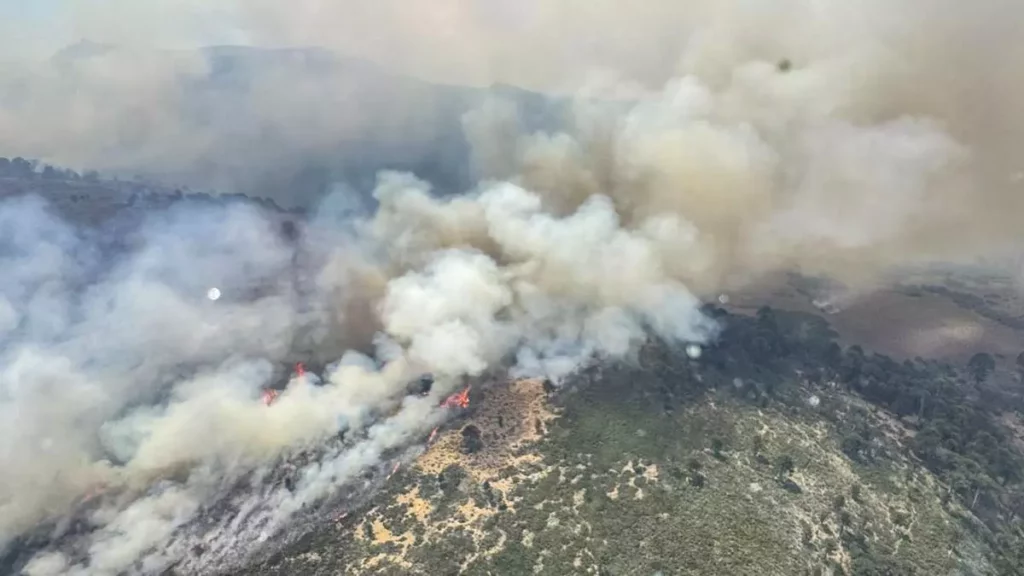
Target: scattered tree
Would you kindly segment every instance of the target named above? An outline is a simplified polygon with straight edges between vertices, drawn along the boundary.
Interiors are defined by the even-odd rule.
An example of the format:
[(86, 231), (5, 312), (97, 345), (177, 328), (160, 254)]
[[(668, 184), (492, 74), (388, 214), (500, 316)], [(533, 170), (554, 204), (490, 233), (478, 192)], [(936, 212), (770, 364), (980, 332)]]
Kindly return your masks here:
[(790, 474), (795, 470), (795, 464), (793, 458), (788, 455), (783, 455), (776, 461), (776, 467), (777, 475), (780, 481), (787, 479)]
[(860, 503), (862, 495), (862, 489), (860, 483), (854, 484), (851, 488), (851, 498), (856, 502)]
[(713, 456), (717, 459), (722, 460), (724, 457), (722, 453), (724, 446), (723, 441), (719, 438), (713, 438), (711, 445)]
[(995, 368), (996, 365), (993, 357), (986, 353), (977, 353), (968, 361), (968, 369), (970, 373), (974, 378), (977, 383), (984, 382)]

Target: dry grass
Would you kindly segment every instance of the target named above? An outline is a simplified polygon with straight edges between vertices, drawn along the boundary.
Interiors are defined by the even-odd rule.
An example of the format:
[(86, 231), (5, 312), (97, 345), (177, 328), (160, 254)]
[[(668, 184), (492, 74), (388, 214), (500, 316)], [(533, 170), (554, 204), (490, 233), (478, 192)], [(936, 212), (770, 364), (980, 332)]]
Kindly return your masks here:
[[(496, 496), (514, 513), (517, 501), (512, 495), (516, 485), (523, 482), (535, 481), (557, 470), (549, 466), (525, 472), (542, 461), (541, 456), (530, 448), (542, 438), (548, 423), (556, 417), (548, 405), (542, 382), (538, 380), (522, 380), (490, 388), (480, 409), (464, 425), (476, 425), (482, 432), (484, 448), (474, 454), (465, 454), (460, 451), (462, 437), (459, 429), (442, 432), (424, 454), (411, 466), (415, 472), (435, 476), (452, 465), (461, 467), (474, 484), (489, 482)], [(407, 526), (414, 525), (423, 543), (440, 540), (453, 530), (467, 535), (474, 541), (476, 552), (467, 554), (461, 568), (504, 549), (504, 538), (491, 548), (485, 544), (488, 534), (483, 525), (498, 513), (498, 509), (480, 505), (472, 499), (464, 499), (452, 510), (439, 518), (434, 502), (422, 496), (418, 485), (411, 485), (393, 501), (401, 508), (399, 518)], [(380, 510), (374, 508), (351, 531), (356, 540), (374, 545), (372, 550), (391, 545), (391, 551), (378, 553), (363, 559), (359, 566), (348, 568), (352, 573), (373, 573), (385, 566), (411, 569), (413, 565), (407, 558), (417, 539), (412, 528), (396, 534)], [(520, 471), (510, 477), (501, 477), (502, 469), (510, 466)]]

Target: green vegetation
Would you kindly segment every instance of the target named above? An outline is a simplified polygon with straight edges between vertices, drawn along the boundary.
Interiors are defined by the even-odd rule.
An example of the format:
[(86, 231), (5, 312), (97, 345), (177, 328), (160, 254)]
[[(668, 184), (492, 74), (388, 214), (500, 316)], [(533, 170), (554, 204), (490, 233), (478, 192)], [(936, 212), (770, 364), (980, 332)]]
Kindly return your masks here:
[[(542, 459), (501, 473), (513, 486), (507, 494), (453, 466), (435, 476), (405, 474), (433, 508), (426, 523), (438, 530), (430, 535), (395, 498), (409, 488), (400, 481), (379, 497), (366, 519), (379, 519), (392, 534), (415, 533), (415, 542), (395, 561), (396, 544), (357, 538), (354, 526), (326, 530), (316, 569), (292, 559), (253, 573), (496, 574), (746, 574), (878, 576), (952, 574), (1024, 574), (1024, 459), (1000, 418), (1005, 410), (1020, 409), (1019, 398), (990, 402), (993, 364), (985, 354), (960, 367), (919, 359), (903, 362), (853, 346), (844, 350), (823, 318), (762, 308), (753, 318), (708, 308), (723, 324), (722, 338), (696, 361), (664, 343), (652, 342), (642, 350), (637, 364), (607, 365), (585, 371), (554, 395), (562, 413), (535, 449)], [(457, 522), (467, 501), (488, 512), (474, 523)]]
[(105, 219), (112, 216), (121, 208), (159, 208), (183, 201), (214, 203), (241, 202), (252, 203), (275, 212), (286, 212), (273, 199), (234, 193), (212, 195), (208, 193), (166, 188), (145, 181), (140, 177), (127, 181), (103, 179), (95, 170), (82, 173), (19, 157), (11, 159), (0, 157), (0, 195), (34, 192), (57, 204), (68, 201), (73, 204), (63, 215), (72, 221), (78, 221), (79, 212), (90, 210), (84, 204), (94, 209), (102, 209)]

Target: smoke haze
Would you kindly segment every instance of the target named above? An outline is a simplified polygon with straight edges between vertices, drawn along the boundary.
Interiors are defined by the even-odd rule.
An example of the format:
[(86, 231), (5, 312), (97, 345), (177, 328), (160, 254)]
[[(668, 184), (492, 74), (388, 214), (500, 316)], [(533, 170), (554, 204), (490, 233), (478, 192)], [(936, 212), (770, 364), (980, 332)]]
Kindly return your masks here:
[[(196, 540), (210, 545), (210, 563), (262, 543), (299, 511), (390, 459), (415, 457), (414, 442), (446, 417), (437, 402), (469, 380), (507, 370), (514, 376), (562, 376), (594, 357), (629, 359), (651, 333), (672, 343), (707, 342), (717, 327), (700, 313), (700, 301), (785, 269), (819, 273), (860, 288), (915, 262), (959, 261), (1020, 244), (1023, 121), (1016, 63), (1024, 45), (1011, 28), (1024, 8), (1006, 1), (975, 7), (949, 0), (842, 2), (571, 2), (298, 2), (88, 2), (64, 13), (66, 29), (106, 44), (80, 44), (41, 63), (8, 65), (0, 76), (0, 154), (230, 190), (253, 191), (312, 209), (298, 242), (281, 235), (279, 217), (246, 205), (182, 205), (150, 214), (115, 255), (103, 233), (60, 221), (39, 198), (7, 198), (0, 206), (0, 455), (0, 546), (102, 490), (87, 533), (68, 549), (39, 554), (25, 570), (32, 575), (155, 572), (186, 557)], [(294, 491), (267, 485), (251, 491), (240, 515), (201, 529), (191, 524), (219, 495), (250, 472), (267, 476), (282, 457), (321, 446), (343, 427), (351, 437), (303, 465)], [(328, 367), (322, 374), (296, 379), (270, 408), (259, 401), (260, 390), (276, 381), (298, 350)], [(406, 384), (427, 371), (438, 379), (429, 399), (405, 395)], [(233, 40), (259, 47), (317, 47), (285, 51), (191, 46)], [(544, 94), (463, 88), (509, 82)], [(320, 188), (302, 186), (311, 165)], [(213, 303), (204, 296), (215, 285), (225, 297)]]

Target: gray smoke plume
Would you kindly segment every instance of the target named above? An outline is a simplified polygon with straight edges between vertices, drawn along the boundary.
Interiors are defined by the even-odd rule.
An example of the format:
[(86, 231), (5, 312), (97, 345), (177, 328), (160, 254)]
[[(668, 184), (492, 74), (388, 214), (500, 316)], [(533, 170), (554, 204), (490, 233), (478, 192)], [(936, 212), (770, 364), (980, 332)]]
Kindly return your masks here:
[[(284, 526), (295, 512), (323, 498), (442, 422), (441, 398), (513, 357), (515, 375), (559, 377), (592, 357), (630, 357), (651, 331), (672, 342), (702, 341), (714, 333), (714, 324), (700, 314), (698, 299), (667, 273), (655, 241), (646, 231), (623, 228), (610, 199), (597, 195), (566, 216), (548, 213), (538, 195), (510, 182), (487, 184), (475, 192), (449, 199), (432, 196), (426, 184), (408, 175), (384, 173), (374, 194), (380, 208), (370, 218), (350, 220), (350, 232), (334, 233), (334, 244), (301, 246), (313, 268), (300, 268), (271, 217), (244, 205), (185, 205), (151, 215), (130, 243), (130, 252), (103, 261), (84, 233), (51, 218), (40, 200), (18, 200), (1, 206), (3, 236), (11, 238), (3, 293), (9, 310), (2, 373), (5, 473), (0, 484), (0, 537), (5, 543), (42, 521), (65, 514), (83, 498), (105, 495), (88, 521), (92, 528), (80, 558), (54, 551), (35, 559), (27, 572), (41, 574), (55, 566), (70, 574), (118, 574), (128, 569), (146, 573), (180, 559), (190, 540), (182, 531), (235, 478), (273, 465), (284, 454), (316, 447), (343, 429), (363, 438), (332, 450), (302, 468), (294, 493), (283, 488), (251, 496), (254, 522), (219, 528), (218, 549), (254, 547)], [(333, 350), (342, 360), (326, 370), (324, 387), (298, 377), (269, 408), (258, 399), (303, 333), (321, 355)], [(430, 398), (405, 397), (407, 384), (425, 372), (437, 379)], [(330, 334), (350, 334), (348, 343), (371, 353), (342, 352)], [(318, 241), (333, 235), (313, 218), (309, 237)], [(304, 292), (292, 282), (299, 273), (313, 276)], [(215, 302), (206, 297), (211, 285), (223, 294)], [(360, 342), (351, 338), (360, 333), (373, 336)], [(351, 318), (343, 311), (362, 309)]]
[[(703, 342), (716, 328), (699, 310), (700, 299), (787, 269), (821, 273), (854, 286), (869, 286), (893, 270), (919, 262), (964, 260), (1020, 244), (1021, 168), (1015, 155), (1024, 134), (1018, 75), (1011, 73), (1024, 44), (1011, 28), (1023, 8), (1005, 1), (979, 8), (944, 0), (848, 3), (646, 2), (642, 9), (598, 2), (373, 3), (222, 2), (217, 13), (258, 45), (318, 45), (321, 51), (285, 51), (240, 72), (236, 49), (198, 52), (140, 49), (146, 38), (171, 38), (209, 15), (192, 3), (120, 2), (139, 26), (125, 27), (109, 12), (78, 13), (77, 24), (129, 49), (83, 46), (30, 71), (16, 65), (0, 78), (0, 154), (34, 156), (64, 164), (182, 179), (239, 189), (270, 180), (275, 197), (306, 205), (322, 201), (272, 178), (312, 159), (314, 164), (394, 154), (381, 167), (427, 169), (382, 171), (373, 181), (371, 211), (346, 193), (365, 184), (342, 168), (323, 177), (339, 191), (325, 199), (297, 247), (281, 237), (274, 217), (247, 206), (183, 207), (153, 214), (129, 239), (127, 251), (111, 258), (99, 233), (61, 223), (37, 200), (5, 200), (0, 209), (0, 296), (2, 468), (0, 475), (0, 543), (8, 543), (42, 521), (61, 517), (100, 490), (86, 533), (70, 547), (39, 554), (26, 570), (31, 575), (150, 573), (182, 560), (199, 540), (219, 559), (262, 544), (301, 511), (389, 460), (415, 456), (415, 440), (446, 417), (437, 402), (469, 380), (497, 371), (558, 377), (594, 357), (629, 358), (650, 334), (677, 343)], [(299, 467), (294, 491), (254, 481), (239, 515), (195, 529), (207, 509), (236, 482), (271, 475), (281, 457), (320, 449)], [(298, 377), (269, 408), (258, 398), (298, 347), (325, 365), (322, 388)], [(493, 100), (420, 79), (487, 85), (501, 80), (574, 97), (563, 107), (522, 92)], [(376, 59), (419, 80), (362, 67), (356, 77), (338, 71), (338, 53)], [(405, 396), (406, 384), (428, 371), (438, 380), (429, 398)], [(215, 302), (204, 296), (215, 285), (224, 296)], [(327, 445), (341, 428), (351, 439)]]

